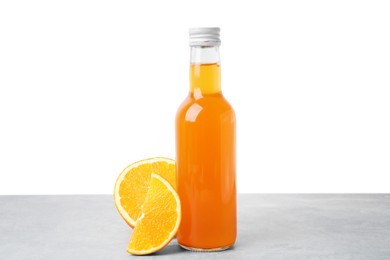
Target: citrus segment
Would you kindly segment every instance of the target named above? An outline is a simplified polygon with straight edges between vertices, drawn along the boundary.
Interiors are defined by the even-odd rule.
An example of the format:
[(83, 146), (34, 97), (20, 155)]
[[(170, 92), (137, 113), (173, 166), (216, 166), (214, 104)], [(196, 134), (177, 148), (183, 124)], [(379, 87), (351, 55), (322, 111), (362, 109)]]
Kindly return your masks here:
[(129, 165), (122, 171), (117, 180), (114, 189), (114, 199), (117, 210), (126, 222), (132, 227), (134, 227), (137, 220), (141, 215), (141, 207), (144, 202), (150, 183), (152, 172), (161, 176), (166, 180), (174, 187), (176, 186), (176, 176), (175, 161), (171, 159), (158, 157), (156, 158), (146, 159)]
[(131, 236), (127, 249), (129, 253), (137, 255), (143, 255), (153, 253), (163, 248), (170, 242), (177, 232), (181, 219), (181, 209), (179, 197), (174, 188), (165, 180), (157, 174), (152, 174), (151, 176), (150, 187), (147, 193), (142, 209), (142, 215), (138, 220)]

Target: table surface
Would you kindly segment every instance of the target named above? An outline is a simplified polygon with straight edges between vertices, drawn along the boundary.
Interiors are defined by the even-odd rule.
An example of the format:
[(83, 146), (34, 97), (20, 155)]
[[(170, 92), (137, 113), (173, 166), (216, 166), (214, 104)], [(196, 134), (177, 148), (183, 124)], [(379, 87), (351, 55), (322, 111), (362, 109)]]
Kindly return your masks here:
[[(342, 194), (239, 194), (238, 199), (238, 237), (235, 246), (227, 251), (210, 253), (190, 252), (180, 248), (174, 239), (165, 249), (145, 258), (154, 257), (162, 259), (200, 258), (205, 259), (264, 259), (269, 260), (284, 259), (293, 260), (297, 259), (330, 260), (365, 260), (390, 259), (390, 194), (358, 194), (354, 195)], [(62, 196), (0, 196), (0, 259), (14, 260), (35, 259), (70, 259), (75, 260), (84, 259), (128, 259), (137, 258), (125, 252), (131, 231), (116, 211), (112, 196), (108, 195), (64, 195)]]

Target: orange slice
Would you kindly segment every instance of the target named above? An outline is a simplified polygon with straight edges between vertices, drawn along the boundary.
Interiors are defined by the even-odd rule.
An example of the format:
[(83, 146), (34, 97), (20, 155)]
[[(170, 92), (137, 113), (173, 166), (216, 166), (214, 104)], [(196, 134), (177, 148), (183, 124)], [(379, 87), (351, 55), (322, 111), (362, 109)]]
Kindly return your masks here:
[(136, 162), (126, 167), (119, 176), (116, 182), (114, 190), (114, 199), (117, 210), (126, 222), (133, 228), (137, 220), (142, 215), (141, 207), (144, 202), (150, 183), (152, 172), (161, 176), (171, 184), (175, 189), (176, 185), (176, 176), (175, 161), (171, 159), (167, 158), (156, 157)]
[(132, 234), (126, 251), (135, 255), (143, 255), (153, 253), (165, 247), (172, 239), (176, 235), (181, 219), (181, 209), (179, 197), (174, 188), (163, 178), (156, 174), (151, 175), (150, 187), (142, 207), (142, 215), (138, 220)]

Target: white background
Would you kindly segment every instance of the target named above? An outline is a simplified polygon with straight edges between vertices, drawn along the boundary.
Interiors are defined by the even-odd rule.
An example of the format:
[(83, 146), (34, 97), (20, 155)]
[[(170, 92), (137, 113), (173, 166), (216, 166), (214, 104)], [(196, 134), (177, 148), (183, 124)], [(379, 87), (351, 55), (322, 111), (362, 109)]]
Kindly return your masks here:
[(121, 1), (52, 0), (48, 1), (0, 1), (0, 194), (33, 194), (112, 193), (116, 177), (127, 164), (144, 158), (157, 156), (174, 157), (174, 119), (177, 107), (188, 93), (188, 65), (189, 61), (188, 28), (199, 26), (220, 26), (222, 38), (221, 55), (224, 94), (234, 107), (237, 115), (238, 192), (389, 192), (390, 156), (390, 3), (386, 1), (173, 1)]

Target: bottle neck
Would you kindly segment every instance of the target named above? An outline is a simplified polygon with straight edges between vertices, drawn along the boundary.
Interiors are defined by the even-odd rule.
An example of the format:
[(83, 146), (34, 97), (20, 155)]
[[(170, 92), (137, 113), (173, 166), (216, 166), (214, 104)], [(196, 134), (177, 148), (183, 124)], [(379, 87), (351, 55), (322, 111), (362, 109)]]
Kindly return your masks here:
[(219, 46), (192, 46), (191, 49), (190, 81), (190, 92), (195, 98), (199, 98), (205, 95), (221, 93), (221, 83), (219, 50)]

